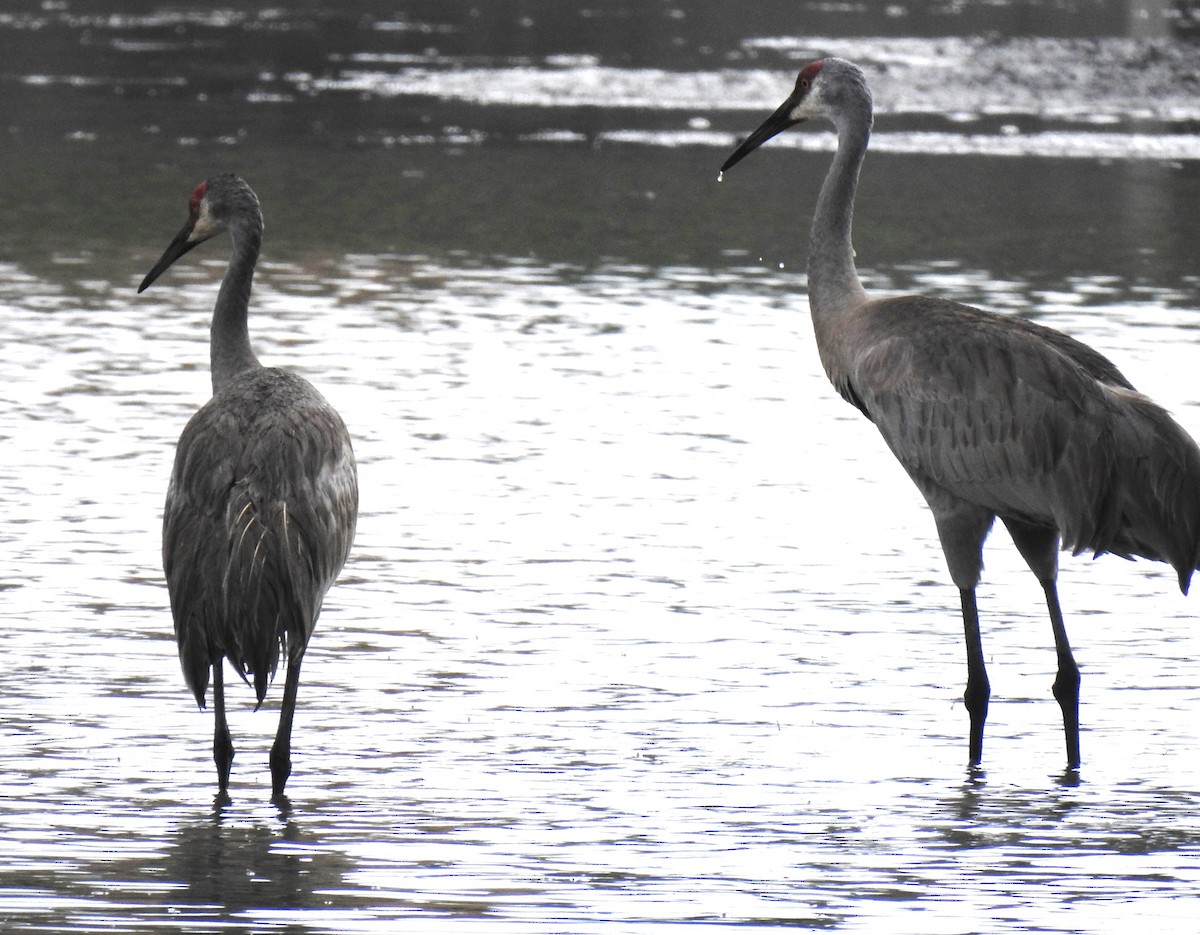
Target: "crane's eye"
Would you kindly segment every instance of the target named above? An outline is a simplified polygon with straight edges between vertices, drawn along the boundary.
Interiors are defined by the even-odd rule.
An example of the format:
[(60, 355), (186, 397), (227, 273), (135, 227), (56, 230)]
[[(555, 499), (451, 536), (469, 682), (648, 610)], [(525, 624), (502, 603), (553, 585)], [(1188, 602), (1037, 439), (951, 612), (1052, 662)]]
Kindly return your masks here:
[(801, 70), (797, 77), (795, 88), (796, 92), (806, 93), (812, 88), (813, 82), (821, 70), (824, 62), (818, 61), (810, 64)]

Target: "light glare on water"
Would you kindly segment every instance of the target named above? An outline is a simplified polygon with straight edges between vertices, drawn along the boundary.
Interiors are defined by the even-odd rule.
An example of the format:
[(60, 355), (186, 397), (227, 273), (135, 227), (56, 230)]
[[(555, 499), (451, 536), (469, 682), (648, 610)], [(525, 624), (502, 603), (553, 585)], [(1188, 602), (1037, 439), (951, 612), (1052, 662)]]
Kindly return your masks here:
[[(144, 314), (106, 314), (101, 336), (85, 315), (64, 316), (36, 371), (59, 376), (9, 406), (5, 434), (30, 446), (7, 462), (6, 490), (39, 450), (22, 428), (70, 411), (65, 449), (25, 490), (45, 506), (18, 538), (23, 579), (7, 592), (5, 696), (22, 717), (4, 727), (10, 752), (4, 828), (7, 879), (53, 881), (51, 891), (10, 893), (7, 916), (29, 926), (51, 906), (88, 930), (113, 919), (193, 918), (198, 904), (220, 904), (226, 921), (365, 931), (414, 911), (435, 931), (469, 918), (550, 922), (574, 932), (605, 921), (742, 921), (891, 932), (901, 905), (949, 930), (980, 916), (1052, 924), (1056, 911), (1035, 911), (1017, 894), (1035, 885), (1080, 911), (1126, 893), (1130, 878), (1146, 877), (1137, 910), (1175, 918), (1172, 902), (1198, 882), (1174, 857), (1196, 850), (1197, 697), (1192, 612), (1157, 566), (1065, 561), (1062, 586), (1085, 675), (1085, 784), (1058, 788), (1050, 777), (1062, 756), (1057, 710), (1048, 692), (1054, 657), (1035, 584), (998, 534), (981, 597), (996, 699), (990, 724), (987, 785), (962, 782), (961, 656), (955, 602), (925, 510), (868, 425), (834, 397), (818, 370), (806, 316), (740, 284), (755, 273), (613, 269), (582, 277), (518, 264), (508, 280), (420, 261), (421, 275), (459, 283), (435, 296), (375, 292), (346, 303), (345, 290), (390, 275), (398, 261), (359, 255), (325, 283), (285, 266), (262, 274), (253, 324), (260, 355), (311, 375), (351, 423), (361, 463), (364, 508), (356, 550), (313, 638), (301, 694), (290, 815), (266, 805), (273, 712), (250, 712), (250, 691), (233, 685), (231, 723), (238, 749), (230, 806), (211, 814), (210, 716), (193, 710), (178, 673), (158, 564), (155, 519), (176, 430), (206, 392), (204, 316), (187, 307), (208, 285), (152, 298)], [(1122, 361), (1142, 384), (1189, 359), (1171, 336), (1200, 322), (1200, 311), (1157, 316), (1147, 307), (1051, 318), (1102, 347), (1124, 313)], [(77, 469), (110, 460), (102, 497)], [(395, 328), (396, 302), (415, 310), (411, 323)]]

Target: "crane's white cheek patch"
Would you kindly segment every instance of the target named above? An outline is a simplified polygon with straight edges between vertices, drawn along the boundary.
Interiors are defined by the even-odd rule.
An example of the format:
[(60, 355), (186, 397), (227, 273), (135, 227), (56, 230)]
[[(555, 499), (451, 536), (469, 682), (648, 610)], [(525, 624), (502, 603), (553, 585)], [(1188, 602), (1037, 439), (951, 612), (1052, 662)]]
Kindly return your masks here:
[(189, 242), (201, 242), (210, 238), (218, 232), (218, 228), (212, 217), (207, 201), (203, 201), (200, 207), (200, 212), (192, 228), (191, 233), (188, 238)]
[(790, 113), (790, 118), (795, 121), (805, 121), (823, 116), (828, 112), (819, 86), (815, 86), (810, 92)]

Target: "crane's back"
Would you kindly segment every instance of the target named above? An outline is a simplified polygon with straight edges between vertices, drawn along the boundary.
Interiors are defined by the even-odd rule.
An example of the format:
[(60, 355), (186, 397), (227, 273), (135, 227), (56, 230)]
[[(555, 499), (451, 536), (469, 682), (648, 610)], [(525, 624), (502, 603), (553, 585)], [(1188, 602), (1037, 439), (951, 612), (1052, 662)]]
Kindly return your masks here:
[(180, 439), (164, 512), (164, 562), (185, 678), (202, 704), (211, 665), (224, 655), (244, 677), (252, 673), (260, 703), (278, 662), (280, 650), (302, 655), (327, 591), (346, 560), (353, 537), (357, 511), (357, 479), (350, 439), (341, 418), (314, 387), (298, 375), (274, 368), (256, 368), (233, 378), (190, 420)]
[(1100, 353), (1066, 335), (1026, 320), (919, 295), (871, 301), (833, 322), (815, 319), (818, 346), (829, 377), (841, 394), (874, 421), (893, 452), (927, 496), (936, 491), (976, 504), (999, 516), (1057, 528), (1067, 548), (1163, 560), (1175, 566), (1183, 588), (1200, 558), (1200, 448), (1166, 411), (1136, 391), (1118, 369)]

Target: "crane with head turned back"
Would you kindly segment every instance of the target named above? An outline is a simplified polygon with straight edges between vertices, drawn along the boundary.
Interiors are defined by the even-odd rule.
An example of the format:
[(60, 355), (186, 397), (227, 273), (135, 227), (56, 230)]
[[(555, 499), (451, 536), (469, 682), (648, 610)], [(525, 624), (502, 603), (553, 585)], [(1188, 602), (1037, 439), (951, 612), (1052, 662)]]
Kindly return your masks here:
[(326, 594), (347, 559), (355, 531), (358, 501), (357, 473), (350, 438), (341, 417), (310, 383), (289, 371), (261, 366), (250, 346), (247, 319), (251, 285), (262, 241), (263, 220), (257, 196), (241, 178), (228, 174), (210, 177), (192, 192), (186, 224), (142, 282), (139, 294), (190, 249), (224, 231), (231, 235), (232, 256), (218, 293), (211, 326), (212, 398), (190, 419), (179, 440), (164, 510), (163, 559), (179, 652), (186, 682), (203, 709), (211, 673), (215, 721), (214, 752), (220, 794), (226, 794), (234, 751), (226, 719), (223, 676), (224, 659), (253, 686), (260, 706), (283, 652), (287, 667), (279, 724), (270, 755), (273, 799), (282, 799), (291, 768), (291, 735), (302, 661)]
[(1058, 549), (1145, 558), (1171, 564), (1184, 594), (1200, 559), (1200, 448), (1164, 409), (1136, 391), (1116, 367), (1100, 353), (1062, 333), (1021, 318), (991, 313), (950, 301), (913, 295), (871, 300), (855, 270), (851, 226), (856, 189), (873, 122), (872, 96), (861, 69), (848, 61), (829, 57), (803, 67), (789, 96), (724, 162), (722, 173), (776, 134), (812, 118), (828, 119), (837, 131), (837, 150), (816, 202), (809, 243), (808, 284), (810, 309), (820, 359), (836, 391), (872, 421), (929, 504), (952, 580), (959, 590), (969, 666), (964, 702), (970, 717), (969, 766), (979, 768), (990, 692), (984, 661), (975, 592), (981, 576), (983, 543), (998, 516), (1045, 592), (1057, 654), (1057, 673), (1052, 690), (1062, 710), (1069, 772), (1079, 769), (1079, 674), (1066, 633), (1056, 587)]

